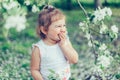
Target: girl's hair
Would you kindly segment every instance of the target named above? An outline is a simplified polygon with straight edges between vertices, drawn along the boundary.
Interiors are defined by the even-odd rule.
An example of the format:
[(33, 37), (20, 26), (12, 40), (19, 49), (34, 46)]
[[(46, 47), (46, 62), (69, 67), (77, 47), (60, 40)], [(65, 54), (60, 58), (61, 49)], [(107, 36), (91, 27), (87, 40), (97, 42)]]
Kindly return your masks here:
[(50, 5), (47, 5), (47, 7), (46, 5), (40, 13), (38, 19), (38, 23), (37, 32), (38, 36), (42, 39), (45, 39), (46, 37), (46, 36), (40, 29), (40, 27), (43, 27), (45, 31), (47, 31), (49, 26), (50, 26), (52, 22), (62, 19), (65, 19), (65, 17), (63, 13), (61, 11)]

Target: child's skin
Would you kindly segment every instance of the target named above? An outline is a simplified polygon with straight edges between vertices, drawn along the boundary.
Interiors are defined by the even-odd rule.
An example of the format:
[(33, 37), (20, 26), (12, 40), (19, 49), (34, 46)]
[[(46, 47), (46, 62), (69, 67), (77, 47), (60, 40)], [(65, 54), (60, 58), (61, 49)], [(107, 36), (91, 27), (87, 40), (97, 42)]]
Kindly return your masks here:
[[(66, 33), (67, 35), (67, 31), (65, 23), (65, 19), (61, 19), (59, 20), (58, 20), (54, 22), (52, 22), (52, 23), (49, 27), (47, 31), (43, 28), (45, 27), (41, 27), (40, 31), (41, 30), (46, 36), (46, 37), (47, 38), (43, 39), (44, 43), (50, 46), (54, 45), (54, 44), (58, 43), (64, 55), (69, 62), (70, 63), (77, 63), (78, 59), (78, 53), (75, 51), (70, 42), (67, 38)], [(33, 50), (31, 58), (31, 71), (32, 75), (35, 80), (43, 80), (42, 75), (41, 76), (39, 69), (40, 71), (40, 60), (41, 62), (40, 55), (40, 51), (38, 47), (35, 47)], [(53, 54), (51, 53), (50, 53), (51, 55)]]

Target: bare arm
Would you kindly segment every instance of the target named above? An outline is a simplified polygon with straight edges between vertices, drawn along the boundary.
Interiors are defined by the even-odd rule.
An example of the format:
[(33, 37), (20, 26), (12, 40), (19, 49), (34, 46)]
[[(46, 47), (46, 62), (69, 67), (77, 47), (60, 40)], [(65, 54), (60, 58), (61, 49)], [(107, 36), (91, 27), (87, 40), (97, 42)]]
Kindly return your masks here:
[(74, 48), (73, 48), (71, 43), (62, 32), (60, 35), (59, 34), (61, 41), (60, 39), (59, 45), (65, 56), (70, 63), (77, 63), (78, 61), (78, 54)]
[(35, 47), (32, 52), (31, 59), (31, 73), (34, 79), (35, 80), (43, 80), (42, 76), (41, 75), (39, 69), (40, 71), (40, 52), (38, 47)]

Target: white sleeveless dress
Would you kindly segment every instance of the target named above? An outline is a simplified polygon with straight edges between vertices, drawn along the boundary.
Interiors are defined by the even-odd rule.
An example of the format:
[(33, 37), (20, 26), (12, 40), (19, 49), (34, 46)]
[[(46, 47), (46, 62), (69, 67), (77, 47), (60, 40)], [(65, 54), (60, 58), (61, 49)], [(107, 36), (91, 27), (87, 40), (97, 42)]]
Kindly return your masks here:
[(42, 41), (44, 40), (41, 40), (37, 43), (32, 45), (34, 46), (32, 47), (37, 46), (39, 48), (40, 52), (41, 59), (40, 68), (40, 72), (44, 80), (49, 80), (48, 77), (48, 76), (52, 76), (56, 78), (57, 77), (58, 79), (56, 80), (69, 80), (71, 74), (70, 71), (70, 65), (68, 61), (66, 59), (60, 48), (58, 44), (56, 44), (52, 46), (47, 45)]

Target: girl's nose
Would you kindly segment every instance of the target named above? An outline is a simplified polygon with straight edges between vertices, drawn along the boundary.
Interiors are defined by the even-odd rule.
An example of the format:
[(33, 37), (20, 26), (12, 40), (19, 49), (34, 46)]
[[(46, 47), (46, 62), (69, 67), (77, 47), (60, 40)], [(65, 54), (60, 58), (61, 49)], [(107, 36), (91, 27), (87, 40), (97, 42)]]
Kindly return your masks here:
[(63, 33), (65, 33), (65, 31), (60, 31)]
[(61, 28), (60, 31), (61, 32), (65, 33), (66, 31), (66, 29), (65, 28)]

